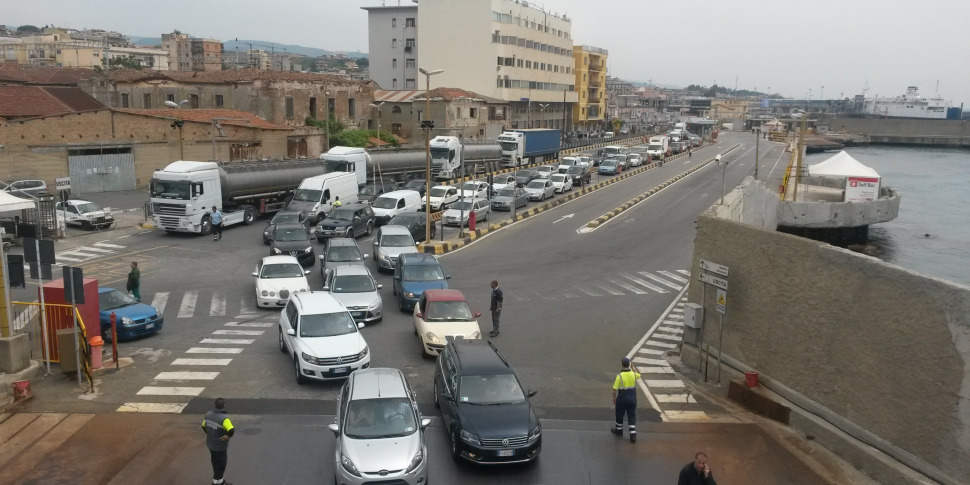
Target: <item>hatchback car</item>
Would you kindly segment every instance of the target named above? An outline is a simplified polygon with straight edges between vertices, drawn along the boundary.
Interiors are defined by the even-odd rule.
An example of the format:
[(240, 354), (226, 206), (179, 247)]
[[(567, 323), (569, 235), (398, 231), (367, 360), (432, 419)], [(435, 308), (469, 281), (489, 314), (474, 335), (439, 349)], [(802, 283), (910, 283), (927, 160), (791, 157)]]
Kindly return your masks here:
[(280, 315), (278, 331), (278, 349), (292, 359), (296, 381), (299, 385), (310, 379), (323, 380), (348, 377), (355, 370), (366, 368), (370, 365), (369, 349), (359, 329), (364, 323), (355, 323), (349, 311), (329, 293), (315, 291), (293, 294)]
[(383, 315), (382, 299), (380, 293), (383, 285), (377, 284), (366, 266), (361, 265), (337, 266), (329, 274), (324, 283), (323, 290), (329, 292), (350, 311), (352, 316), (356, 322), (375, 323), (382, 321)]
[(288, 255), (296, 257), (300, 264), (306, 267), (312, 267), (315, 263), (315, 256), (313, 247), (311, 243), (310, 236), (305, 227), (299, 224), (279, 224), (271, 237), (270, 248), (270, 255)]
[(526, 185), (525, 189), (528, 194), (531, 201), (542, 201), (548, 198), (554, 197), (555, 192), (555, 188), (551, 180), (547, 179), (537, 179), (530, 182)]
[(429, 196), (430, 200), (431, 210), (434, 211), (443, 210), (453, 203), (459, 200), (458, 188), (450, 185), (440, 185), (431, 188), (431, 191)]
[(49, 194), (48, 186), (44, 180), (19, 180), (4, 185), (2, 190), (20, 198), (30, 198)]
[(598, 169), (598, 173), (602, 175), (616, 175), (620, 171), (617, 160), (613, 159), (604, 159), (600, 164)]
[(406, 253), (414, 253), (418, 252), (414, 241), (407, 227), (387, 225), (381, 227), (378, 231), (373, 243), (374, 247), (374, 253), (373, 257), (377, 262), (379, 271), (392, 272), (400, 255)]
[(295, 256), (268, 256), (261, 259), (251, 276), (256, 277), (255, 286), (257, 307), (270, 308), (277, 308), (285, 305), (290, 295), (297, 292), (304, 292), (309, 291), (309, 284), (306, 277), (310, 270), (304, 270)]
[(566, 191), (571, 191), (573, 186), (572, 177), (566, 173), (564, 174), (555, 174), (550, 177), (550, 181), (552, 182), (554, 189), (555, 193), (563, 193)]
[(515, 182), (517, 186), (522, 187), (526, 186), (529, 182), (539, 177), (539, 175), (537, 171), (533, 169), (522, 169), (515, 172)]
[(468, 226), (470, 218), (470, 211), (475, 212), (475, 223), (487, 221), (490, 210), (490, 202), (486, 199), (477, 199), (473, 200), (467, 200), (455, 204), (442, 214), (442, 222), (447, 225), (464, 226)]
[(537, 392), (525, 390), (508, 362), (490, 341), (458, 339), (449, 341), (437, 359), (433, 388), (435, 406), (440, 408), (444, 427), (450, 436), (452, 458), (492, 464), (534, 461), (541, 453), (542, 435), (541, 424), (529, 400)]
[(110, 316), (113, 312), (116, 316), (116, 330), (119, 341), (156, 333), (162, 329), (164, 319), (155, 307), (142, 303), (125, 293), (116, 289), (107, 287), (99, 287), (98, 294), (100, 333), (104, 340), (110, 342), (112, 334)]
[(284, 224), (299, 224), (303, 225), (309, 229), (309, 218), (305, 211), (288, 210), (284, 210), (276, 213), (272, 218), (264, 229), (263, 234), (263, 243), (268, 245), (271, 239), (277, 225)]
[(333, 238), (328, 242), (319, 258), (321, 261), (321, 273), (325, 278), (335, 267), (347, 265), (357, 265), (364, 266), (364, 259), (369, 256), (366, 254), (362, 254), (355, 240), (350, 238)]
[[(394, 216), (388, 221), (388, 225), (394, 225), (403, 226), (407, 228), (411, 234), (413, 239), (418, 242), (425, 240), (427, 233), (427, 227), (426, 222), (427, 214), (423, 212), (403, 212)], [(436, 225), (432, 223), (430, 230), (430, 237), (434, 239), (436, 232)]]
[(57, 217), (67, 225), (75, 225), (79, 226), (83, 229), (104, 229), (108, 228), (115, 222), (111, 213), (104, 210), (94, 202), (76, 199), (72, 199), (65, 202), (58, 202), (55, 206), (55, 210)]
[(413, 314), (414, 328), (422, 347), (422, 353), (435, 357), (445, 346), (447, 337), (459, 336), (466, 339), (481, 339), (481, 331), (477, 319), (482, 313), (472, 313), (465, 298), (461, 291), (450, 289), (429, 289), (424, 292), (414, 309)]
[(558, 166), (554, 167), (554, 166), (543, 165), (535, 168), (538, 173), (540, 178), (545, 179), (550, 177), (554, 173), (558, 172)]
[(584, 166), (573, 166), (566, 172), (571, 178), (573, 186), (589, 185), (591, 181), (591, 173), (588, 167)]
[(404, 485), (425, 485), (428, 480), (428, 454), (425, 431), (432, 421), (422, 416), (416, 403), (416, 398), (402, 372), (391, 368), (371, 368), (352, 372), (338, 395), (335, 422), (328, 426), (336, 437), (335, 454), (335, 484), (392, 483)]
[(489, 186), (486, 182), (480, 181), (470, 181), (464, 183), (461, 187), (461, 193), (464, 197), (464, 199), (475, 198), (475, 199), (488, 197)]
[(630, 167), (635, 167), (639, 166), (643, 164), (643, 160), (642, 156), (638, 153), (631, 153), (627, 155), (627, 161)]
[(491, 209), (496, 210), (511, 211), (514, 203), (514, 208), (525, 207), (528, 203), (528, 194), (524, 189), (516, 187), (508, 187), (501, 190), (491, 198)]
[(315, 234), (318, 241), (323, 242), (334, 237), (348, 237), (353, 238), (362, 235), (370, 235), (374, 229), (376, 218), (373, 208), (369, 205), (363, 204), (347, 204), (337, 207), (327, 214), (326, 218), (318, 223)]
[(490, 190), (493, 195), (499, 191), (509, 186), (516, 186), (516, 178), (514, 174), (504, 173), (506, 174), (498, 174), (493, 176), (493, 181)]
[(446, 281), (451, 275), (446, 275), (435, 257), (427, 253), (408, 253), (400, 256), (394, 270), (392, 282), (392, 294), (398, 297), (400, 311), (411, 311), (425, 290), (432, 289), (445, 289), (449, 287)]

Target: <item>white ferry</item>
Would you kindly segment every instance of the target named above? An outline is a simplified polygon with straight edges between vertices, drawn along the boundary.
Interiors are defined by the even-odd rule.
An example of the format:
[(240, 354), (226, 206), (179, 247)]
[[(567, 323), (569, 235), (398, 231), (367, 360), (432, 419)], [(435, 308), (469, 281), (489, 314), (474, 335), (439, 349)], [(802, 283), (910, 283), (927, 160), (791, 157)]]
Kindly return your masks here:
[(947, 119), (950, 103), (939, 96), (927, 98), (920, 96), (916, 86), (908, 86), (906, 94), (890, 98), (867, 98), (864, 102), (863, 112), (871, 116), (894, 118)]

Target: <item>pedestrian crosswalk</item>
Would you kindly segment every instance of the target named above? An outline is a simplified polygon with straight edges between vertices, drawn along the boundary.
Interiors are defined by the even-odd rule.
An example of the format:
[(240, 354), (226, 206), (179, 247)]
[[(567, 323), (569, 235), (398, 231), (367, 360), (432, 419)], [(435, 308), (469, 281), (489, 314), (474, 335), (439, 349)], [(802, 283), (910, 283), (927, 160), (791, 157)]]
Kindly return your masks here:
[(82, 246), (63, 251), (58, 251), (55, 253), (56, 265), (71, 265), (97, 258), (117, 253), (126, 248), (126, 246), (100, 241), (87, 246)]

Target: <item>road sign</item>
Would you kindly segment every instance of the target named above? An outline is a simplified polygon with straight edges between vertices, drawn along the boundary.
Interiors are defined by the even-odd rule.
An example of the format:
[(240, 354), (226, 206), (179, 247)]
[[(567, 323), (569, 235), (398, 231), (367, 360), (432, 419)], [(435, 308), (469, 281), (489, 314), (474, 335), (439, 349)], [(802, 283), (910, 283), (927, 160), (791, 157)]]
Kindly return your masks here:
[(717, 312), (723, 315), (726, 311), (726, 291), (721, 289), (717, 289), (716, 296), (716, 303), (715, 308)]
[(728, 281), (725, 279), (717, 277), (708, 273), (700, 273), (700, 280), (705, 283), (713, 285), (716, 287), (726, 291), (728, 288)]
[(726, 266), (715, 263), (701, 259), (700, 262), (700, 268), (703, 270), (713, 272), (726, 277), (728, 276), (729, 268)]
[(64, 177), (60, 178), (55, 178), (55, 189), (59, 191), (62, 190), (71, 190), (71, 184), (70, 177)]

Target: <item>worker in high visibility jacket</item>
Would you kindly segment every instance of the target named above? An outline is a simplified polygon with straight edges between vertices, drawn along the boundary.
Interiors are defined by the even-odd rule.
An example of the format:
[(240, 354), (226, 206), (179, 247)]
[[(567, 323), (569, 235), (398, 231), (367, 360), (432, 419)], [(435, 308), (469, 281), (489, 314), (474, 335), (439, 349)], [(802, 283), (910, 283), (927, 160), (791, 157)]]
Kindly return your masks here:
[(624, 415), (626, 415), (628, 424), (630, 441), (635, 443), (637, 438), (636, 425), (636, 408), (637, 398), (636, 381), (640, 378), (640, 374), (633, 369), (629, 358), (625, 357), (620, 361), (623, 367), (620, 373), (616, 376), (613, 386), (613, 402), (615, 407), (616, 417), (616, 421), (615, 425), (610, 431), (616, 435), (622, 436), (623, 432), (623, 421)]
[(213, 476), (212, 485), (232, 485), (223, 478), (227, 463), (228, 440), (234, 435), (235, 429), (224, 409), (225, 401), (222, 397), (215, 399), (215, 409), (207, 412), (202, 423), (202, 428), (206, 435), (206, 445), (210, 452), (210, 457), (213, 470)]

